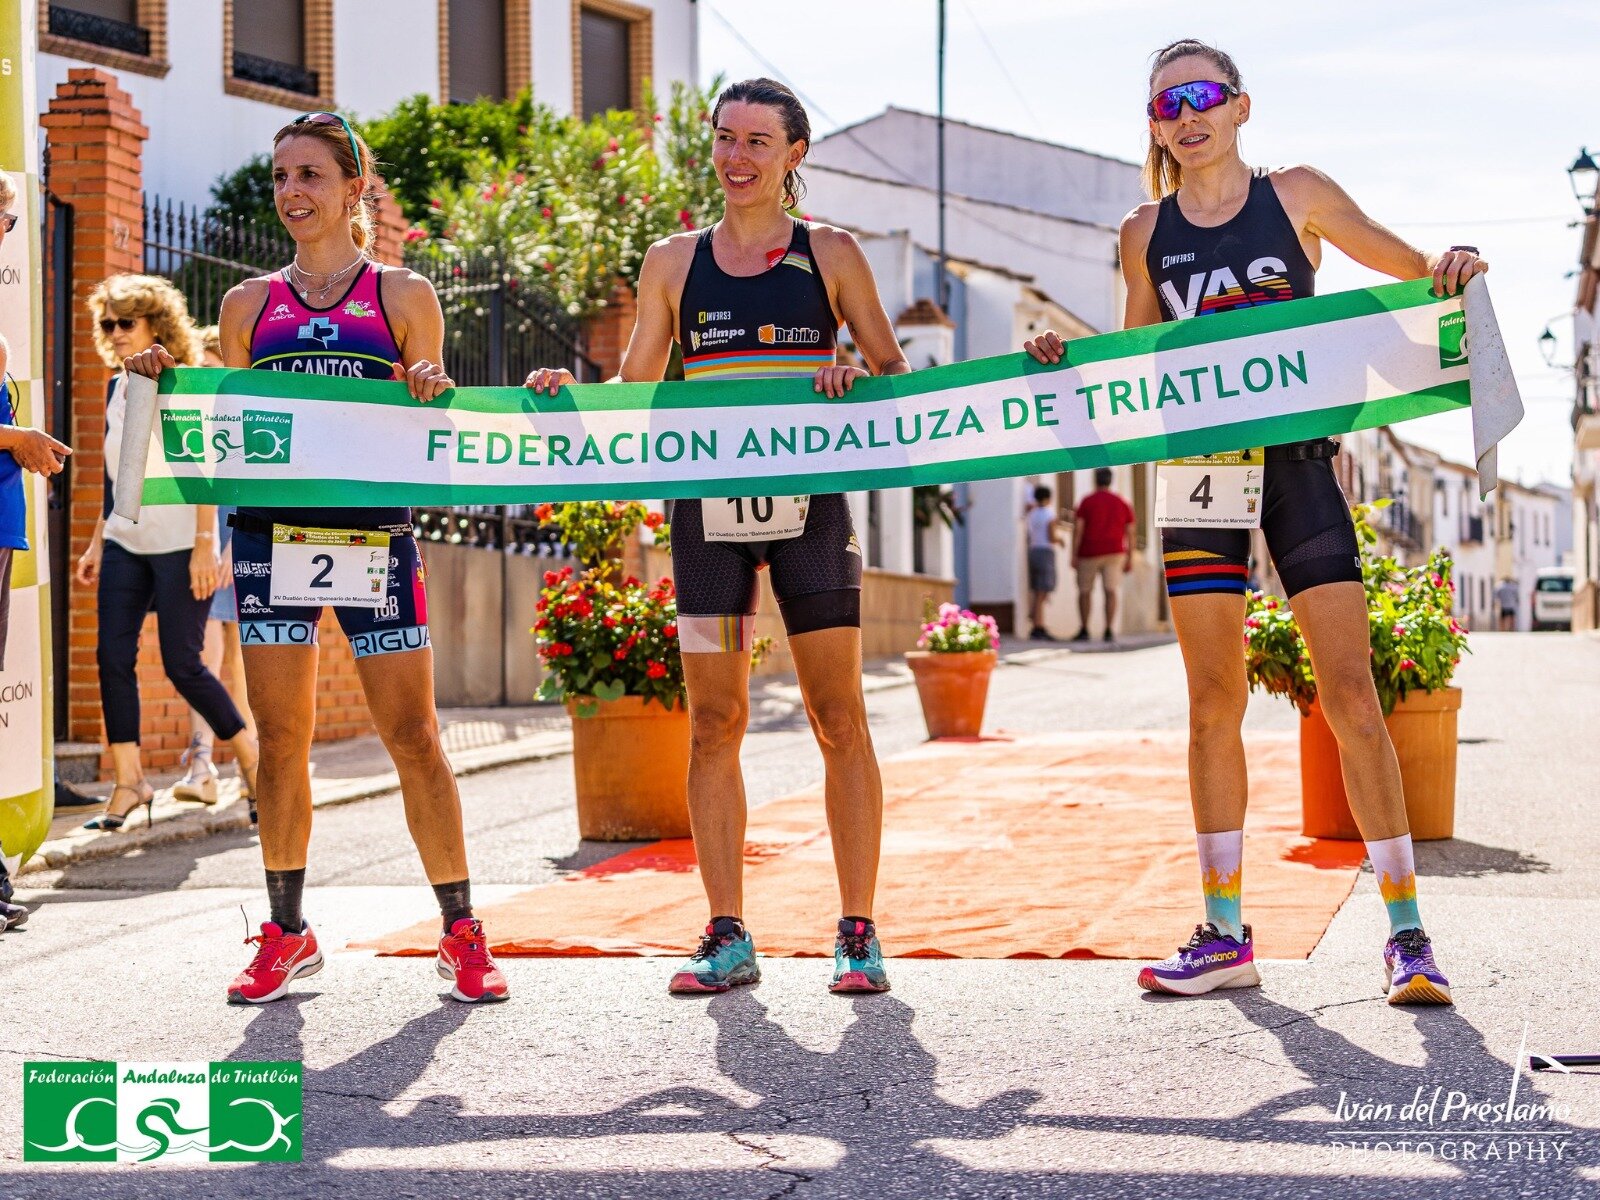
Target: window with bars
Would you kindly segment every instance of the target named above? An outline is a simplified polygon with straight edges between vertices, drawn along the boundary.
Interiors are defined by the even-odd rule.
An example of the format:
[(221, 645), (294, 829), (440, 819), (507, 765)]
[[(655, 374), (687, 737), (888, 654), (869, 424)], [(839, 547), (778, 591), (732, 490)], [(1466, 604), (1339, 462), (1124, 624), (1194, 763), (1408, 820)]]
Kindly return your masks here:
[(307, 48), (305, 0), (248, 0), (233, 5), (233, 48), (231, 70), (234, 78), (311, 96), (320, 95), (318, 72), (308, 68)]
[(71, 0), (62, 4), (51, 3), (48, 7), (48, 32), (54, 35), (136, 55), (149, 56), (151, 46), (150, 31), (140, 24), (137, 0)]
[(507, 16), (505, 0), (448, 0), (448, 99), (453, 103), (467, 103), (479, 98), (504, 99), (508, 94), (507, 67)]
[(632, 89), (631, 22), (621, 17), (586, 8), (581, 11), (580, 27), (581, 85), (581, 116), (586, 118), (611, 109), (626, 110), (633, 106)]

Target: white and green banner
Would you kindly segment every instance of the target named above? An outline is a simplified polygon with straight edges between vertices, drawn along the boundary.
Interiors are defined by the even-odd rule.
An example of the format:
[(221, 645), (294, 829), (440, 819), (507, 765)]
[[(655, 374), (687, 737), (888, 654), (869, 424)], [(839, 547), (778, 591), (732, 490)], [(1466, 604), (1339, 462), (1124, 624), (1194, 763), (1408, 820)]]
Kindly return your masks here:
[(495, 504), (553, 500), (821, 493), (994, 478), (1145, 461), (1297, 441), (1473, 406), (1483, 485), (1494, 486), (1492, 448), (1521, 418), (1521, 404), (1480, 278), (1460, 298), (1436, 299), (1425, 280), (1343, 293), (1075, 340), (1062, 364), (1048, 368), (1019, 353), (858, 382), (845, 400), (825, 400), (804, 379), (573, 386), (554, 398), (518, 388), (458, 388), (426, 406), (411, 400), (401, 384), (268, 371), (179, 369), (129, 394), (128, 430), (148, 422), (150, 439), (127, 438), (117, 509), (134, 518), (141, 498), (132, 483), (144, 475), (142, 502), (317, 506)]

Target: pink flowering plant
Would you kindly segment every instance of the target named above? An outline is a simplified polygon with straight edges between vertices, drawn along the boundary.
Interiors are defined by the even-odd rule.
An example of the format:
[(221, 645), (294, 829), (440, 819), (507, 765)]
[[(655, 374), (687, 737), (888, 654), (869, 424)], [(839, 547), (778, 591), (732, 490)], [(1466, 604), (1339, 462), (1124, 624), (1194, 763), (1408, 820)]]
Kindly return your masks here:
[(926, 606), (926, 616), (917, 644), (918, 649), (940, 653), (958, 653), (997, 650), (1000, 645), (1000, 635), (994, 618), (986, 615), (981, 616), (951, 603), (942, 604), (935, 610), (930, 600)]
[[(1425, 564), (1405, 568), (1391, 555), (1380, 556), (1372, 553), (1378, 537), (1370, 522), (1371, 512), (1388, 505), (1386, 500), (1352, 509), (1362, 553), (1362, 569), (1368, 609), (1372, 673), (1385, 716), (1412, 691), (1432, 692), (1449, 686), (1463, 653), (1469, 652), (1466, 629), (1454, 618), (1454, 561), (1440, 549), (1433, 552)], [(1287, 697), (1305, 714), (1316, 696), (1316, 680), (1304, 640), (1285, 599), (1253, 591), (1248, 598), (1244, 644), (1249, 686)]]
[(720, 213), (721, 195), (711, 163), (712, 132), (708, 112), (721, 80), (704, 91), (677, 82), (669, 102), (658, 112), (655, 97), (647, 97), (645, 115), (615, 110), (583, 120), (534, 104), (510, 149), (480, 155), (469, 164), (459, 181), (443, 180), (433, 189), (426, 213), (411, 214), (416, 222), (406, 236), (409, 256), (455, 264), (459, 273), (469, 259), (488, 258), (501, 263), (511, 286), (527, 286), (553, 298), (559, 309), (574, 317), (590, 316), (605, 306), (619, 278), (634, 286), (648, 246), (671, 234), (704, 227)]

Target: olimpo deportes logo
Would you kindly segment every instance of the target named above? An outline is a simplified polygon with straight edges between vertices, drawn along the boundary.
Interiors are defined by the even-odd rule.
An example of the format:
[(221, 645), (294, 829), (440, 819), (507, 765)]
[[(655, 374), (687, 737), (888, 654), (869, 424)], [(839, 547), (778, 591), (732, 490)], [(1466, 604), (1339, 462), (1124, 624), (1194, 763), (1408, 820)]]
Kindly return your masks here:
[(24, 1161), (134, 1162), (163, 1161), (301, 1161), (302, 1064), (298, 1062), (24, 1063)]

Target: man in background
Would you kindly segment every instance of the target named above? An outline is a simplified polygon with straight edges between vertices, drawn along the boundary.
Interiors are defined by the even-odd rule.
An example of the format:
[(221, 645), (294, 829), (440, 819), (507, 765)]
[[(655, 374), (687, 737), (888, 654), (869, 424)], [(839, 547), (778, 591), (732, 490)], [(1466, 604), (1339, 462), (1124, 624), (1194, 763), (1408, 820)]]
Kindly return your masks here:
[(1076, 643), (1087, 642), (1094, 584), (1098, 578), (1103, 587), (1105, 619), (1104, 642), (1114, 642), (1114, 628), (1122, 575), (1132, 567), (1133, 528), (1136, 518), (1132, 507), (1111, 489), (1114, 472), (1103, 466), (1095, 471), (1095, 491), (1085, 498), (1076, 509), (1072, 561), (1077, 575), (1080, 629), (1071, 640)]

